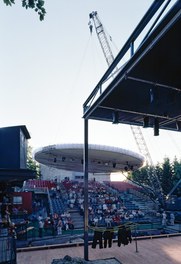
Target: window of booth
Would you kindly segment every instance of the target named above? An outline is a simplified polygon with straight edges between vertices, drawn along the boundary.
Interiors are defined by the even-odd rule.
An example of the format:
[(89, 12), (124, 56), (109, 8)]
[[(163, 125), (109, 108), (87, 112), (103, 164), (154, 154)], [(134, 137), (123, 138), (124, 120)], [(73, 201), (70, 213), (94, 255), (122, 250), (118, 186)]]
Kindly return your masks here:
[(22, 204), (22, 196), (14, 196), (13, 199), (13, 204)]

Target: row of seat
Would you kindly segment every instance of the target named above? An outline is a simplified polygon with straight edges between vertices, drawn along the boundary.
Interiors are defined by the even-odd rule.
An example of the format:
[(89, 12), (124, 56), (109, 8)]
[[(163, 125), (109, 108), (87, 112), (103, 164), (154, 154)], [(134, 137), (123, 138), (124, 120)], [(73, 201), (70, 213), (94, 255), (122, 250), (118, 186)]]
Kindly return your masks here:
[(141, 187), (138, 186), (130, 183), (128, 182), (123, 181), (121, 182), (109, 182), (109, 186), (114, 188), (120, 191), (126, 191), (131, 189), (136, 190), (141, 190)]
[(35, 188), (33, 187), (38, 188), (40, 187), (41, 188), (47, 187), (49, 189), (55, 188), (56, 186), (57, 185), (53, 182), (48, 180), (29, 180), (27, 181), (26, 182), (25, 187), (30, 188)]
[(62, 198), (51, 198), (51, 199), (53, 214), (55, 214), (55, 213), (59, 215), (64, 213), (66, 211), (66, 207), (63, 203), (61, 199)]

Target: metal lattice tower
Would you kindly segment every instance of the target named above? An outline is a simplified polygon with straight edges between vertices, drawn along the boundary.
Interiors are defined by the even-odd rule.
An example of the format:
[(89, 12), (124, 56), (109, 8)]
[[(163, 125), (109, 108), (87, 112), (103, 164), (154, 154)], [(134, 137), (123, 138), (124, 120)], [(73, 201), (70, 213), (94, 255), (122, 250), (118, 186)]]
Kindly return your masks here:
[(96, 11), (94, 12), (93, 10), (93, 12), (89, 14), (89, 19), (90, 17), (89, 26), (91, 31), (92, 27), (91, 19), (93, 20), (95, 29), (96, 31), (97, 36), (103, 52), (107, 63), (109, 67), (111, 65), (114, 59), (114, 57), (111, 49), (106, 35), (102, 24), (100, 20)]

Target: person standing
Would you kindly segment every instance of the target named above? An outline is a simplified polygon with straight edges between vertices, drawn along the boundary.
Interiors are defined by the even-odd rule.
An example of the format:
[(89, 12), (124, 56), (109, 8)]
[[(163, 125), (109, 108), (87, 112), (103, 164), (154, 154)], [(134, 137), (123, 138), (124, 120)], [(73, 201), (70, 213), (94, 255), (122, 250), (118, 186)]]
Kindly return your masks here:
[(42, 237), (43, 235), (43, 230), (44, 224), (42, 220), (40, 220), (39, 223), (39, 237)]
[(167, 216), (165, 210), (162, 215), (162, 226), (165, 227), (167, 223)]
[(60, 218), (57, 223), (57, 235), (61, 235), (62, 233), (62, 225), (63, 227), (62, 221)]
[(175, 221), (175, 216), (173, 212), (171, 212), (170, 217), (170, 224), (173, 225), (174, 225)]

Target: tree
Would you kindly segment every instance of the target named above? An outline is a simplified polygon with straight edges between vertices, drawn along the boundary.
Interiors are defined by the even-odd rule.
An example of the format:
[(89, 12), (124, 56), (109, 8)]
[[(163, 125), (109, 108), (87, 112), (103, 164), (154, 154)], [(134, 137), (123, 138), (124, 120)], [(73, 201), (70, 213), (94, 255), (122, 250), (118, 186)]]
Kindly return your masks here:
[(39, 178), (41, 177), (41, 173), (39, 164), (33, 159), (32, 151), (32, 147), (30, 146), (28, 146), (27, 157), (27, 169), (29, 169), (35, 171), (36, 171), (36, 178), (40, 179)]
[(131, 178), (131, 179), (140, 184), (149, 185), (150, 183), (148, 176), (148, 166), (146, 166), (139, 169), (140, 170), (133, 171), (131, 175), (130, 174)]
[(169, 192), (173, 187), (173, 173), (172, 164), (170, 162), (169, 158), (165, 158), (164, 161), (164, 163), (162, 165), (162, 170), (160, 180), (164, 194), (167, 195)]
[[(175, 158), (173, 162), (173, 166), (174, 176), (173, 181), (175, 187), (181, 179), (181, 160), (180, 162)], [(179, 184), (179, 185), (176, 189), (174, 193), (178, 194), (176, 195), (180, 197), (181, 195), (181, 184)]]
[[(38, 13), (40, 21), (44, 20), (44, 19), (46, 12), (45, 8), (44, 7), (44, 3), (46, 3), (42, 0), (21, 0), (22, 2), (22, 7), (26, 8), (27, 9), (31, 8), (32, 9), (36, 12)], [(3, 0), (6, 5), (8, 6), (12, 6), (12, 4), (15, 4), (15, 0)]]
[[(139, 184), (150, 186), (150, 188), (152, 188), (152, 184), (151, 184), (148, 172), (150, 172), (150, 175), (152, 175), (152, 169), (155, 169), (156, 173), (157, 176), (159, 180), (165, 196), (166, 196), (177, 183), (181, 178), (181, 162), (179, 162), (175, 157), (175, 159), (172, 164), (169, 159), (170, 158), (165, 158), (163, 163), (152, 167), (146, 167), (148, 166), (143, 167), (138, 170), (135, 171), (130, 175), (131, 179)], [(178, 186), (177, 195), (180, 196), (181, 191), (179, 187)]]

